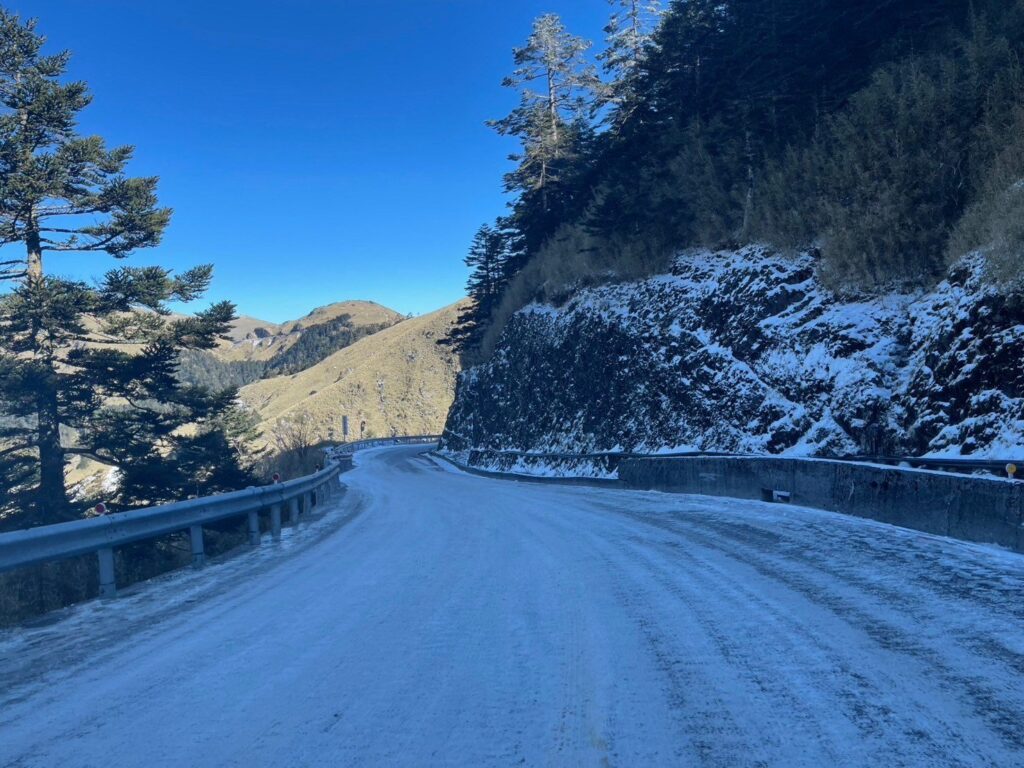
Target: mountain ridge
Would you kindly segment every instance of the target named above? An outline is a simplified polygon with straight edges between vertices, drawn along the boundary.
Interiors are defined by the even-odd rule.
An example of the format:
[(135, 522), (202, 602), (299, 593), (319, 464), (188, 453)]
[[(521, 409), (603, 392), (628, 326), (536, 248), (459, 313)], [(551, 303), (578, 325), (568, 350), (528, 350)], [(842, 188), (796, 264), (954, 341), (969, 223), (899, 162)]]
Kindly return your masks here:
[(284, 351), (295, 343), (303, 331), (315, 326), (325, 324), (347, 315), (355, 328), (383, 325), (390, 325), (400, 322), (405, 316), (376, 302), (361, 300), (344, 300), (316, 308), (300, 318), (279, 323), (272, 323), (249, 316), (240, 316), (233, 324), (228, 338), (214, 351), (218, 357), (227, 361), (248, 360), (267, 360)]
[(319, 439), (342, 438), (342, 415), (349, 415), (350, 438), (358, 438), (362, 422), (367, 424), (366, 437), (392, 434), (440, 433), (454, 397), (455, 378), (460, 368), (457, 354), (450, 346), (437, 343), (447, 337), (466, 304), (464, 300), (422, 316), (406, 319), (337, 351), (318, 363), (297, 373), (266, 378), (242, 387), (240, 394), (242, 401), (260, 416), (260, 427), (268, 441), (278, 419), (293, 419), (308, 413), (312, 429)]

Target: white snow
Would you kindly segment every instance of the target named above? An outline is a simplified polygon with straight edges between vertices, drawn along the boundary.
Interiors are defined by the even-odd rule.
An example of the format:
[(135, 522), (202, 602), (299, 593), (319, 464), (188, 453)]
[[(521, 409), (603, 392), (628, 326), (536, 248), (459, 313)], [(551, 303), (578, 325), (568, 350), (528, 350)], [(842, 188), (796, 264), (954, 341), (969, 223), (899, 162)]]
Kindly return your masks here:
[[(1014, 317), (1011, 302), (988, 324), (980, 319), (1003, 305), (998, 289), (986, 282), (983, 256), (967, 256), (932, 290), (861, 297), (835, 294), (812, 277), (815, 261), (810, 254), (781, 255), (756, 244), (734, 251), (690, 251), (677, 256), (671, 274), (579, 290), (560, 307), (533, 303), (513, 317), (510, 343), (532, 344), (539, 358), (554, 369), (547, 392), (543, 375), (529, 393), (501, 381), (516, 373), (505, 365), (509, 350), (500, 344), (493, 360), (463, 374), (465, 387), (490, 400), (492, 410), (508, 417), (499, 428), (469, 430), (466, 425), (475, 417), (456, 406), (450, 426), (477, 434), (482, 443), (464, 442), (459, 446), (550, 453), (594, 453), (615, 441), (635, 452), (682, 451), (694, 445), (706, 450), (793, 455), (856, 455), (905, 440), (909, 445), (886, 450), (930, 456), (1014, 457), (1024, 449), (1024, 402), (1019, 393), (1020, 370), (997, 371), (1015, 357), (1024, 328)], [(603, 435), (577, 430), (574, 424), (592, 419), (588, 379), (562, 375), (561, 366), (573, 367), (580, 336), (600, 339), (607, 328), (616, 330), (609, 344), (622, 346), (611, 377), (622, 386), (601, 407), (611, 410)], [(534, 459), (516, 471), (557, 475), (566, 469)], [(593, 475), (601, 468), (580, 464), (571, 473)]]
[(54, 623), (0, 634), (0, 766), (480, 766), (541, 765), (696, 766), (1013, 766), (1024, 762), (1024, 558), (1006, 552), (786, 505), (494, 480), (443, 470), (412, 448), (359, 453), (346, 496), (324, 518), (254, 552), (206, 568), (157, 580), (114, 602), (83, 605)]

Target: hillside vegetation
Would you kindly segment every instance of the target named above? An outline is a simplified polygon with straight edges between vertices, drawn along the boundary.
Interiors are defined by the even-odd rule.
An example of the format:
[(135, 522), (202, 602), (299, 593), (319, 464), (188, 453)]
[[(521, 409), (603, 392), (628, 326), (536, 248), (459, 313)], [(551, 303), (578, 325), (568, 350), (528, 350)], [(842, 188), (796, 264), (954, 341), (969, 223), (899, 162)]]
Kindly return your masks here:
[(510, 214), (479, 230), (467, 258), (471, 304), (453, 337), (466, 362), (443, 445), (477, 464), (523, 452), (710, 450), (826, 456), (901, 454), (1017, 456), (1024, 447), (1024, 278), (1024, 3), (1004, 0), (826, 3), (815, 0), (677, 0), (668, 4), (611, 0), (615, 10), (596, 69), (587, 42), (569, 33), (554, 14), (538, 18), (505, 84), (520, 92), (520, 104), (494, 127), (522, 143), (504, 185), (514, 196)]
[(341, 440), (341, 416), (349, 416), (353, 439), (358, 437), (361, 423), (366, 422), (365, 437), (393, 434), (436, 434), (441, 431), (453, 398), (455, 379), (460, 367), (457, 356), (450, 347), (436, 343), (449, 334), (466, 303), (459, 303), (421, 317), (406, 320), (353, 343), (314, 365), (295, 374), (277, 376), (253, 383), (240, 390), (241, 399), (257, 413), (265, 440), (273, 444), (276, 430), (281, 422), (307, 420), (311, 439), (318, 441), (333, 435)]
[(405, 317), (397, 312), (374, 302), (364, 301), (342, 301), (318, 308), (301, 318), (277, 324), (245, 316), (239, 318), (233, 323), (228, 342), (223, 343), (217, 351), (219, 358), (226, 360), (265, 360), (277, 355), (297, 342), (304, 330), (346, 318), (353, 328), (362, 328), (393, 325)]
[[(221, 344), (214, 349), (182, 352), (178, 376), (188, 384), (227, 396), (237, 389), (240, 407), (238, 430), (252, 436), (252, 448), (267, 447), (255, 469), (264, 475), (280, 469), (293, 476), (312, 470), (320, 454), (308, 449), (331, 438), (342, 439), (341, 414), (349, 415), (353, 436), (357, 438), (361, 422), (366, 421), (368, 434), (439, 433), (453, 396), (458, 359), (450, 347), (435, 343), (448, 334), (461, 304), (421, 318), (410, 319), (377, 303), (347, 300), (320, 308), (299, 319), (277, 324), (244, 317), (233, 323)], [(119, 483), (108, 465), (83, 456), (70, 461), (65, 478), (76, 499), (111, 498)], [(286, 441), (279, 440), (282, 428), (289, 432)], [(297, 450), (303, 454), (301, 462), (293, 455)]]
[(840, 297), (815, 278), (816, 256), (784, 255), (753, 247), (727, 252), (694, 251), (677, 257), (669, 272), (648, 279), (582, 290), (561, 308), (533, 304), (511, 317), (493, 359), (464, 373), (445, 435), (444, 447), (485, 464), (495, 459), (494, 450), (576, 454), (612, 451), (717, 451), (805, 456), (970, 455), (1012, 460), (1024, 449), (1024, 336), (1019, 332), (1024, 301), (986, 284), (981, 259), (968, 259), (930, 291), (855, 298)]
[(319, 308), (300, 319), (274, 324), (247, 317), (236, 320), (227, 336), (217, 348), (207, 351), (187, 352), (180, 357), (179, 377), (192, 384), (214, 390), (240, 387), (263, 378), (299, 372), (321, 361), (336, 351), (401, 321), (404, 316), (376, 303), (361, 301), (345, 301)]
[(860, 3), (824, 3), (814, 0), (676, 0), (668, 4), (611, 0), (616, 10), (596, 69), (587, 42), (571, 34), (553, 14), (538, 19), (526, 44), (515, 52), (515, 69), (504, 84), (520, 92), (520, 106), (493, 126), (521, 141), (516, 167), (505, 177), (506, 190), (515, 195), (510, 214), (481, 229), (467, 260), (473, 271), (469, 286), (474, 303), (455, 336), (472, 363), (489, 357), (510, 314), (533, 300), (560, 302), (585, 285), (645, 276), (666, 270), (675, 254), (690, 247), (731, 250), (754, 242), (817, 255), (816, 274), (838, 292), (880, 294), (894, 288), (929, 289), (942, 279), (949, 263), (980, 248), (986, 260), (984, 279), (1009, 291), (1020, 281), (1024, 206), (1024, 13), (1018, 0), (872, 0)]

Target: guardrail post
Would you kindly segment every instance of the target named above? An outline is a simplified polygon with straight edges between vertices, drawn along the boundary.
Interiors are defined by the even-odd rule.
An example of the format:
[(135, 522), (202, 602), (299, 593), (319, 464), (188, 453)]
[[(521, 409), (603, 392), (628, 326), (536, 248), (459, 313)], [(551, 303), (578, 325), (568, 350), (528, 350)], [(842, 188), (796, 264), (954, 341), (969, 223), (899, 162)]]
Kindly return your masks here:
[(298, 525), (299, 519), (299, 511), (297, 501), (298, 500), (294, 498), (289, 501), (288, 505), (289, 513), (289, 519), (290, 525), (294, 527)]
[(309, 509), (312, 510), (317, 504), (317, 496), (316, 491), (311, 491), (309, 494)]
[(281, 538), (281, 531), (282, 521), (281, 513), (282, 509), (280, 504), (274, 504), (271, 508), (271, 530), (273, 539), (278, 540)]
[(205, 564), (205, 556), (204, 547), (203, 530), (201, 525), (190, 526), (190, 535), (192, 559), (192, 564), (194, 568), (202, 568)]
[(259, 546), (260, 542), (260, 538), (259, 515), (258, 510), (253, 510), (248, 513), (248, 528), (249, 544), (252, 546)]
[(116, 583), (113, 551), (111, 547), (98, 550), (99, 574), (99, 588), (100, 598), (109, 599), (116, 597)]

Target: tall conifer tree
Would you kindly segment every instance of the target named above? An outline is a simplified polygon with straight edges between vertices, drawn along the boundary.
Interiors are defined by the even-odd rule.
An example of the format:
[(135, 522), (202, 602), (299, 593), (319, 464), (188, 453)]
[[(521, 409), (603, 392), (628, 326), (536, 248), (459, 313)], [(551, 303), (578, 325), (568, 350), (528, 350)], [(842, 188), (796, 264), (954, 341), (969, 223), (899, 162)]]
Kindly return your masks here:
[(490, 123), (501, 133), (518, 137), (522, 143), (522, 152), (512, 157), (520, 166), (506, 177), (506, 186), (510, 191), (539, 192), (543, 198), (542, 209), (547, 209), (549, 187), (560, 180), (560, 166), (572, 157), (576, 141), (594, 107), (595, 97), (599, 84), (595, 68), (586, 59), (584, 54), (591, 46), (590, 42), (568, 33), (558, 15), (550, 14), (537, 18), (526, 45), (514, 51), (515, 71), (503, 81), (503, 86), (520, 90), (520, 105), (507, 117)]
[(29, 515), (27, 522), (50, 522), (75, 516), (65, 485), (65, 464), (71, 455), (87, 456), (121, 469), (123, 503), (166, 500), (186, 489), (239, 481), (240, 467), (223, 422), (232, 407), (233, 393), (211, 394), (183, 386), (175, 375), (180, 350), (211, 348), (234, 317), (234, 307), (225, 301), (189, 319), (169, 320), (165, 302), (196, 300), (209, 285), (213, 269), (204, 265), (177, 276), (159, 267), (126, 267), (110, 270), (97, 286), (54, 276), (49, 257), (68, 258), (77, 253), (100, 252), (122, 260), (138, 249), (158, 245), (172, 213), (157, 203), (155, 177), (130, 178), (123, 173), (132, 155), (132, 147), (107, 148), (101, 138), (81, 136), (76, 131), (77, 116), (91, 102), (85, 83), (63, 81), (70, 54), (43, 55), (44, 38), (36, 32), (36, 23), (0, 9), (0, 218), (1, 276), (14, 286), (0, 301), (0, 467), (11, 490), (6, 502)]
[(478, 346), (481, 333), (489, 322), (507, 284), (512, 256), (506, 220), (500, 218), (494, 226), (484, 224), (476, 233), (464, 262), (470, 270), (466, 288), (472, 303), (459, 317), (455, 329), (445, 343), (453, 343), (464, 353)]
[(663, 12), (660, 0), (608, 0), (615, 9), (605, 29), (607, 48), (597, 57), (612, 80), (603, 87), (602, 100), (613, 108), (608, 118), (613, 126), (620, 126), (629, 116), (636, 105), (638, 80), (642, 64), (652, 45), (654, 32)]

